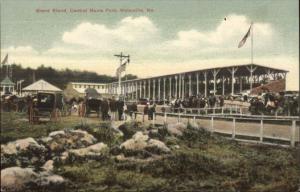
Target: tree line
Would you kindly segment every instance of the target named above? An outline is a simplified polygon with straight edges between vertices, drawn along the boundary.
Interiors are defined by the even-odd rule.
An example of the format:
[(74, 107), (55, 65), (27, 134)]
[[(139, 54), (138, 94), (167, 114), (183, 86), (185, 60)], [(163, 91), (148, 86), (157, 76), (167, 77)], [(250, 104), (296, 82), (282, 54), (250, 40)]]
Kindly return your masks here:
[[(24, 80), (22, 87), (29, 85), (36, 80), (43, 79), (48, 82), (64, 90), (69, 82), (85, 82), (104, 83), (108, 83), (113, 82), (118, 80), (117, 77), (107, 75), (103, 74), (98, 74), (95, 72), (75, 70), (68, 69), (68, 68), (60, 70), (55, 69), (51, 67), (52, 66), (47, 67), (43, 65), (40, 66), (35, 69), (28, 67), (24, 68), (19, 64), (11, 64), (12, 72), (12, 81), (15, 83), (20, 80)], [(127, 79), (128, 80), (137, 78), (137, 75), (128, 74), (121, 78), (123, 80)], [(1, 66), (1, 81), (6, 75), (6, 66)]]

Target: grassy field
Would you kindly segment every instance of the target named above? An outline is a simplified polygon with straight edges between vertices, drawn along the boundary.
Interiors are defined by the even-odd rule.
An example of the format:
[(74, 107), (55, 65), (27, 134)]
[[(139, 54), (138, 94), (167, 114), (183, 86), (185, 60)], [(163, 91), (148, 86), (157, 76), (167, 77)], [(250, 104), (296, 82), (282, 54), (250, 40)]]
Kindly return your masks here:
[[(161, 131), (159, 139), (165, 143), (169, 148), (176, 145), (180, 147), (173, 148), (172, 153), (161, 157), (160, 159), (146, 162), (136, 161), (118, 161), (112, 153), (107, 157), (99, 161), (89, 161), (77, 162), (56, 166), (55, 173), (61, 175), (69, 180), (64, 190), (68, 192), (75, 191), (89, 192), (96, 191), (174, 191), (235, 192), (239, 191), (260, 192), (280, 192), (284, 191), (289, 192), (295, 192), (299, 188), (300, 180), (300, 162), (297, 158), (297, 149), (244, 144), (229, 140), (217, 135), (213, 135), (202, 129), (195, 129), (189, 126), (180, 137), (175, 137)], [(76, 117), (66, 117), (61, 122), (32, 125), (21, 119), (25, 117), (21, 114), (9, 113), (2, 113), (1, 143), (5, 143), (20, 138), (32, 137), (36, 138), (47, 135), (51, 131), (67, 128), (71, 128), (80, 127), (80, 120)], [(99, 126), (107, 126), (107, 124), (101, 124), (96, 120), (88, 119), (89, 126), (84, 128), (92, 134), (100, 141), (107, 143), (112, 148), (118, 145), (126, 139), (123, 138), (114, 138), (110, 131), (106, 129), (99, 129)], [(131, 124), (127, 124), (127, 129), (137, 129)], [(143, 129), (148, 128), (138, 123), (138, 129)]]

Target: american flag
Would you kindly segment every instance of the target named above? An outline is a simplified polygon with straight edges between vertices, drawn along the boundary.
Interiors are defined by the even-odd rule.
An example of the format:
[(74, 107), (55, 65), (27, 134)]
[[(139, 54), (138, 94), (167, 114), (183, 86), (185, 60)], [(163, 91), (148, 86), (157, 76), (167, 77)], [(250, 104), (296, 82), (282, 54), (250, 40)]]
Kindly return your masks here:
[(252, 24), (251, 24), (248, 30), (248, 31), (241, 41), (239, 42), (238, 47), (239, 48), (241, 48), (245, 43), (251, 32), (251, 30)]

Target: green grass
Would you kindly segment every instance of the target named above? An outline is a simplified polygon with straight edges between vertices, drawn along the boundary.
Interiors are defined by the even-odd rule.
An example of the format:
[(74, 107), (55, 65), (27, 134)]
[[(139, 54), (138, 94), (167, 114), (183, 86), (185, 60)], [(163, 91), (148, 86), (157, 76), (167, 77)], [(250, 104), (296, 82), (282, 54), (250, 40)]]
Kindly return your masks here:
[[(197, 130), (189, 126), (181, 137), (176, 138), (164, 133), (160, 139), (170, 147), (178, 144), (181, 147), (173, 150), (171, 154), (165, 155), (162, 159), (146, 163), (125, 161), (125, 162), (115, 161), (111, 153), (108, 158), (96, 161), (77, 162), (72, 164), (57, 165), (54, 172), (69, 180), (69, 182), (64, 190), (67, 192), (76, 191), (88, 192), (99, 191), (193, 191), (216, 192), (273, 192), (279, 191), (292, 192), (297, 191), (300, 183), (300, 163), (296, 156), (296, 149), (266, 146), (260, 145), (249, 145), (232, 141), (216, 135), (212, 135), (203, 129)], [(7, 113), (2, 115), (4, 115), (3, 125), (1, 136), (1, 143), (3, 143), (3, 139), (10, 140), (27, 137), (36, 137), (45, 136), (51, 131), (72, 127), (83, 128), (95, 136), (99, 141), (103, 141), (112, 147), (120, 144), (125, 139), (117, 138), (108, 128), (109, 124), (103, 123), (99, 124), (91, 121), (89, 125), (84, 127), (79, 126), (78, 118), (66, 118), (63, 122), (42, 124), (30, 126), (27, 122), (17, 121), (23, 116), (19, 114)], [(130, 137), (136, 130), (146, 129), (135, 123), (125, 125), (126, 137)]]
[[(27, 119), (27, 115), (23, 113), (5, 112), (1, 112), (1, 144), (7, 143), (7, 142), (16, 140), (17, 139), (21, 139), (29, 137), (38, 138), (43, 136), (47, 136), (50, 132), (58, 130), (61, 130), (65, 128), (73, 128), (77, 127), (80, 128), (81, 126), (81, 120), (75, 117), (65, 117), (63, 120), (55, 122), (51, 121), (45, 122), (43, 122), (39, 124), (30, 124)], [(92, 122), (91, 126), (95, 126), (97, 124), (94, 122)]]

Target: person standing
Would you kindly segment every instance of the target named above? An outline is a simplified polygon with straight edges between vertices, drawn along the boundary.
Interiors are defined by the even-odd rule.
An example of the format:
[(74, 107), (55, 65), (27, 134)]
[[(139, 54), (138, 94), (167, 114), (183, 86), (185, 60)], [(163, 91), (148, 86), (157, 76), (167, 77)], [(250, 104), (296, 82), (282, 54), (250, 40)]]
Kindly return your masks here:
[(117, 102), (117, 106), (118, 116), (119, 121), (123, 120), (122, 119), (122, 117), (124, 109), (124, 103), (123, 99), (120, 98)]
[(117, 100), (116, 102), (114, 95), (109, 103), (109, 107), (111, 114), (111, 120), (115, 121), (116, 119), (117, 121)]
[(101, 106), (102, 120), (104, 120), (104, 121), (109, 119), (108, 113), (109, 109), (109, 104), (107, 99), (105, 97), (101, 103)]

